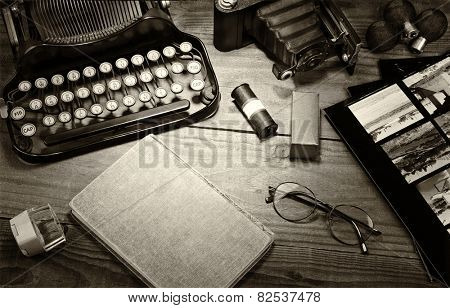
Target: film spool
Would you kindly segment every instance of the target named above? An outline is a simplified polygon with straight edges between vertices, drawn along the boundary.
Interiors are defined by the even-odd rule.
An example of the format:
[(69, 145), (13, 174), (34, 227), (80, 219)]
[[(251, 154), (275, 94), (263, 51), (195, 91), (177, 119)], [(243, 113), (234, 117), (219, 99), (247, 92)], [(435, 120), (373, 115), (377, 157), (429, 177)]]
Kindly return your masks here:
[(251, 89), (249, 85), (245, 83), (235, 88), (231, 94), (232, 97), (235, 101), (235, 103), (248, 120), (254, 130), (257, 134), (259, 138), (264, 139), (275, 135), (278, 129), (278, 125), (272, 118), (268, 112), (263, 104)]

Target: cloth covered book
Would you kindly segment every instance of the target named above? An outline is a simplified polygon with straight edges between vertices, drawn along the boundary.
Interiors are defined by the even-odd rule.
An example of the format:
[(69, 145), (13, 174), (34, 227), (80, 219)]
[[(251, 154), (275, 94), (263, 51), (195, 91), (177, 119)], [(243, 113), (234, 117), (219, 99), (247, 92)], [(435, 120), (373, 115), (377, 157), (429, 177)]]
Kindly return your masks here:
[(91, 183), (70, 202), (73, 216), (147, 285), (155, 287), (231, 287), (261, 259), (273, 243), (273, 233), (250, 215), (240, 208), (154, 136), (150, 135), (140, 141), (129, 151)]

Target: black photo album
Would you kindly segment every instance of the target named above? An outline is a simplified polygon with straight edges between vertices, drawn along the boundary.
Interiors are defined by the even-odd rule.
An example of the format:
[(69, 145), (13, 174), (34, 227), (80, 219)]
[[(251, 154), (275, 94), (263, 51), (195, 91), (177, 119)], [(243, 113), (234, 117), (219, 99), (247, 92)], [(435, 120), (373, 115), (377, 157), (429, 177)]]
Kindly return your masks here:
[(441, 279), (450, 285), (450, 111), (450, 57), (448, 53), (433, 63), (405, 75), (396, 81), (389, 82), (376, 89), (368, 86), (369, 93), (358, 95), (324, 110), (327, 118), (373, 181), (416, 241), (431, 271)]

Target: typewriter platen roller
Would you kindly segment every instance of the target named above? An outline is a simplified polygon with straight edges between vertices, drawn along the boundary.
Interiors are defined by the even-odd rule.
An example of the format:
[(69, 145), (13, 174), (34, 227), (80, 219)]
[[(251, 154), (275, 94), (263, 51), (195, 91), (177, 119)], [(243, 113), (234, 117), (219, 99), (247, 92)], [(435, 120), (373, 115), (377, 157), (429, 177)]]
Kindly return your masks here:
[(31, 162), (45, 162), (71, 156), (126, 140), (196, 122), (212, 116), (217, 110), (220, 97), (218, 84), (204, 45), (198, 38), (182, 32), (175, 27), (168, 12), (169, 1), (42, 0), (30, 1), (16, 1), (2, 11), (17, 64), (17, 73), (4, 89), (3, 96), (8, 112), (7, 123), (14, 150), (25, 160)]

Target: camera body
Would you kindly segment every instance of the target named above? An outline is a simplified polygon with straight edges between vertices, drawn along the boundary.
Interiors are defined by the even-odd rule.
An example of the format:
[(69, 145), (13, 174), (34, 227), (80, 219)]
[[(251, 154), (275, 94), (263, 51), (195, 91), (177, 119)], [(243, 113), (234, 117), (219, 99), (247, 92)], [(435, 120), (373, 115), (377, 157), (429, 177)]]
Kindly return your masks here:
[(361, 46), (361, 40), (341, 10), (330, 0), (215, 0), (214, 17), (214, 45), (220, 51), (228, 51), (235, 50), (254, 42), (263, 47), (275, 60), (273, 72), (278, 79), (283, 80), (292, 77), (295, 73), (312, 70), (331, 57), (337, 56), (350, 74), (353, 74)]

